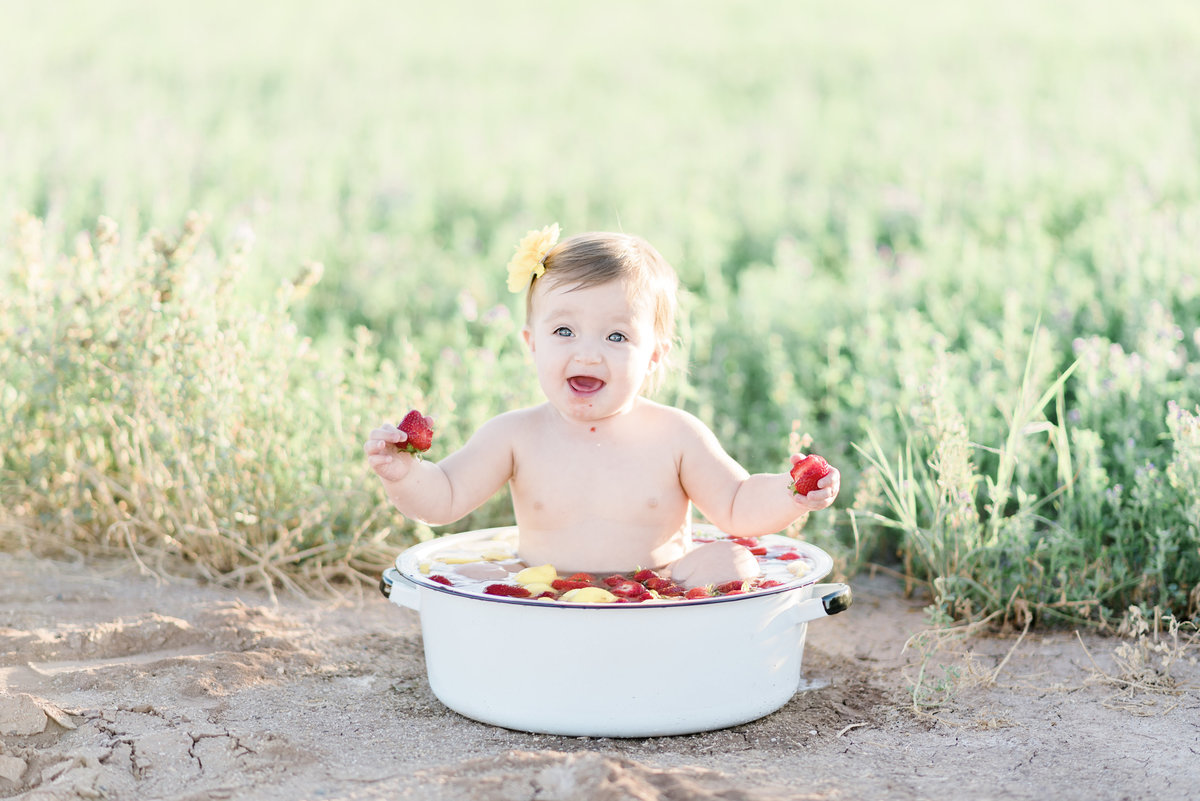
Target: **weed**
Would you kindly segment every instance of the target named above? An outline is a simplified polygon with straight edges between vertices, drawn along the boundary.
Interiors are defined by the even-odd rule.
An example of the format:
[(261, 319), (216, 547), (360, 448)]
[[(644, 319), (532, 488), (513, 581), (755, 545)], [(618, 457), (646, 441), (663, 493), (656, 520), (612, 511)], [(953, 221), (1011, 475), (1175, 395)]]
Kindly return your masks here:
[[(1192, 652), (1200, 642), (1194, 624), (1182, 624), (1173, 616), (1163, 614), (1161, 609), (1154, 609), (1150, 619), (1139, 606), (1130, 606), (1122, 620), (1118, 631), (1124, 638), (1114, 649), (1111, 656), (1114, 667), (1110, 670), (1102, 669), (1080, 638), (1080, 642), (1094, 669), (1089, 681), (1115, 688), (1116, 692), (1105, 700), (1105, 706), (1126, 710), (1139, 715), (1164, 714), (1177, 706), (1179, 701), (1163, 704), (1164, 699), (1177, 698), (1187, 692), (1200, 689), (1183, 685), (1173, 674), (1173, 668), (1183, 660), (1195, 665), (1198, 657)], [(1190, 634), (1181, 635), (1181, 629), (1191, 629)]]

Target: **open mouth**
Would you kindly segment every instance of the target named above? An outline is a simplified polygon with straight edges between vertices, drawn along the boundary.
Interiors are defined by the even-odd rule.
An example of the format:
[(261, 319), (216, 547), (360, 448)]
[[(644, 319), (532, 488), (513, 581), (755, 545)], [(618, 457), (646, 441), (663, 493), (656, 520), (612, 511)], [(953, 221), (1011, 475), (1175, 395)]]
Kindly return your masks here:
[(605, 382), (598, 378), (587, 376), (575, 376), (568, 379), (568, 384), (574, 392), (582, 394), (591, 394), (596, 392), (604, 386)]

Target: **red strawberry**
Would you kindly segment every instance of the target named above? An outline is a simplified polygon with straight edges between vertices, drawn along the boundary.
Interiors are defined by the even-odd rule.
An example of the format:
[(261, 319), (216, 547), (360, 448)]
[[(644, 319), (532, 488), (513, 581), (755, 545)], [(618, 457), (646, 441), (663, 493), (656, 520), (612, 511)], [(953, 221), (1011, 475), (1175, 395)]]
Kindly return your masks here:
[(661, 596), (668, 597), (677, 597), (684, 596), (685, 590), (677, 584), (669, 583), (667, 586), (657, 590)]
[(709, 591), (707, 587), (698, 587), (687, 590), (685, 594), (686, 599), (693, 599), (709, 597), (710, 595)]
[(644, 586), (650, 590), (661, 591), (668, 587), (673, 586), (670, 580), (658, 576), (654, 576), (644, 581)]
[(612, 587), (629, 580), (618, 574), (614, 574), (603, 579), (603, 583), (610, 587)]
[(579, 572), (581, 573), (575, 573), (568, 578), (573, 581), (585, 582), (590, 584), (594, 582), (595, 580), (594, 576), (589, 573)]
[(622, 598), (638, 598), (649, 593), (644, 586), (636, 582), (628, 580), (623, 580), (622, 582), (616, 583), (610, 585), (610, 591), (615, 595)]
[(733, 580), (716, 586), (716, 590), (722, 594), (727, 594), (742, 593), (744, 584), (742, 580)]
[(423, 416), (418, 410), (412, 410), (404, 418), (397, 427), (407, 435), (406, 442), (398, 444), (399, 449), (411, 453), (423, 453), (431, 447), (433, 435), (433, 419)]
[(554, 589), (563, 592), (575, 589), (581, 589), (587, 587), (592, 586), (590, 582), (567, 579), (556, 579), (550, 583)]
[(758, 545), (757, 540), (749, 538), (733, 538), (732, 542), (748, 548), (752, 548)]
[(429, 580), (448, 586), (451, 586), (452, 584), (451, 580), (446, 577), (438, 574), (428, 575)]
[(799, 559), (801, 558), (800, 554), (794, 551), (790, 551), (779, 555), (775, 558), (782, 561), (789, 561)]
[(485, 586), (484, 593), (493, 595), (522, 598), (530, 597), (531, 593), (526, 588), (518, 586), (497, 583)]
[(767, 553), (767, 547), (759, 545), (754, 547), (749, 548), (750, 553), (759, 556), (765, 556)]
[(633, 580), (644, 583), (651, 579), (658, 578), (658, 574), (654, 571), (650, 569), (642, 569), (633, 574)]
[(765, 589), (782, 585), (782, 582), (775, 580), (767, 580), (758, 585), (758, 589)]
[(793, 480), (792, 489), (795, 494), (805, 495), (818, 489), (817, 482), (831, 472), (832, 468), (823, 458), (814, 454), (810, 454), (796, 463), (791, 470), (790, 475)]

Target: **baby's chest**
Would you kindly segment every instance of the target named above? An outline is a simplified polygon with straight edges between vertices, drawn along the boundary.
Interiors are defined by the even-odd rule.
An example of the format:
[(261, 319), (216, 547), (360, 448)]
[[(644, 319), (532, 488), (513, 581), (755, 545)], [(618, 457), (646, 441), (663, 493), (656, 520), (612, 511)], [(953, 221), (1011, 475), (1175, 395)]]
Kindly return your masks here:
[(622, 509), (659, 509), (666, 511), (687, 502), (679, 481), (678, 466), (673, 455), (650, 451), (621, 452), (601, 447), (593, 449), (564, 447), (535, 461), (518, 462), (513, 488), (522, 503), (537, 511), (555, 510), (593, 514), (598, 512), (606, 516), (619, 516)]

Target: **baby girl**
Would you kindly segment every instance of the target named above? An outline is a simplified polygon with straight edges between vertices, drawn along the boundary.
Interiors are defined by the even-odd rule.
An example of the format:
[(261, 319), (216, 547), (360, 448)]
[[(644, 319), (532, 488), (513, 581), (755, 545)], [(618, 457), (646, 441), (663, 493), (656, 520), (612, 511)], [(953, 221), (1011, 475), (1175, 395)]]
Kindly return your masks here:
[(461, 449), (434, 464), (397, 449), (407, 436), (392, 424), (373, 429), (363, 447), (391, 502), (404, 515), (436, 526), (460, 520), (508, 483), (519, 533), (518, 554), (527, 565), (552, 564), (561, 572), (621, 572), (647, 567), (669, 572), (674, 581), (692, 587), (757, 576), (758, 562), (745, 547), (723, 540), (694, 546), (690, 538), (692, 504), (716, 527), (733, 537), (756, 537), (781, 530), (806, 513), (830, 506), (838, 493), (840, 474), (834, 469), (807, 496), (792, 493), (789, 473), (750, 474), (726, 453), (709, 428), (692, 414), (650, 400), (644, 395), (665, 368), (673, 339), (678, 279), (673, 269), (649, 243), (639, 237), (612, 233), (580, 234), (557, 244), (557, 225), (526, 236), (509, 266), (509, 289), (527, 293), (523, 337), (530, 351), (546, 402), (501, 414), (482, 425)]

